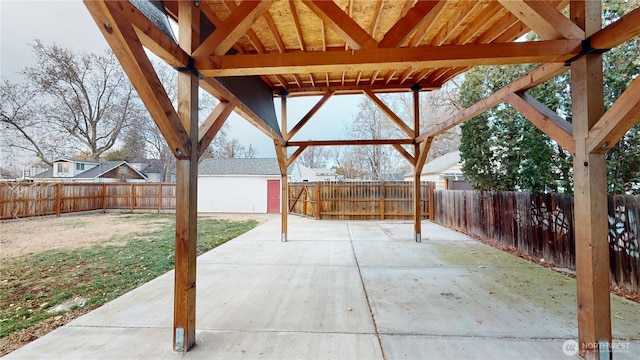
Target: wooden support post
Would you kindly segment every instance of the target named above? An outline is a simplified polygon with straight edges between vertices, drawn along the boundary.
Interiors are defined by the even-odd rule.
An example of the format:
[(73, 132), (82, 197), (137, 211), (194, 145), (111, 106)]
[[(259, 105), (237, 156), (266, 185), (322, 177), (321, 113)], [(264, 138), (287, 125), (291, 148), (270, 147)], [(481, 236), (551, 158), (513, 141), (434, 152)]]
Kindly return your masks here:
[[(422, 167), (418, 165), (416, 160), (416, 166), (414, 164), (414, 230), (415, 242), (422, 242), (421, 219), (421, 207), (420, 175)], [(422, 87), (418, 84), (414, 84), (411, 88), (413, 93), (414, 121), (414, 135), (416, 139), (420, 134), (420, 113), (419, 92)], [(414, 155), (415, 159), (419, 159), (420, 149), (420, 144), (416, 143), (414, 146)]]
[(286, 174), (281, 176), (281, 241), (285, 243), (288, 239), (287, 237), (288, 229), (288, 178)]
[[(288, 199), (289, 195), (288, 188), (288, 179), (286, 171), (281, 174), (281, 241), (284, 242), (288, 241), (288, 223), (289, 203)], [(287, 139), (287, 97), (288, 93), (286, 90), (282, 90), (279, 94), (281, 99), (281, 131), (283, 138)], [(287, 151), (285, 146), (284, 153), (284, 159), (286, 164)]]
[[(571, 63), (571, 87), (573, 122), (573, 136), (576, 146), (576, 153), (573, 159), (574, 175), (574, 205), (575, 229), (579, 354), (586, 359), (608, 359), (612, 358), (611, 347), (611, 317), (609, 283), (609, 257), (607, 211), (606, 161), (604, 154), (593, 154), (588, 151), (587, 144), (590, 130), (604, 112), (603, 89), (602, 54), (587, 54)], [(601, 28), (601, 3), (597, 1), (571, 1), (571, 16), (585, 31), (587, 37)]]
[[(197, 184), (198, 162), (198, 75), (189, 71), (180, 71), (178, 75), (178, 112), (182, 125), (189, 135), (190, 141), (189, 158), (178, 158), (176, 162), (176, 221), (175, 254), (174, 313), (173, 336), (174, 351), (187, 352), (195, 343), (196, 293), (197, 222)], [(199, 37), (196, 29), (199, 29), (199, 14), (192, 2), (179, 2), (179, 42), (181, 47), (189, 53), (196, 47)]]

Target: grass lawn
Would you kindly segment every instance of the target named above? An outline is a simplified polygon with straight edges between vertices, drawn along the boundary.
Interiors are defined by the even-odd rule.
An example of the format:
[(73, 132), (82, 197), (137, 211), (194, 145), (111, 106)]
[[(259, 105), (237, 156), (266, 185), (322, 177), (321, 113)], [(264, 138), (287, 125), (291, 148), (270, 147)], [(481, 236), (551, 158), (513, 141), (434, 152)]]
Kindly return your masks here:
[[(116, 239), (125, 245), (96, 245), (90, 248), (70, 250), (52, 250), (3, 260), (0, 270), (0, 356), (85, 313), (96, 308), (174, 268), (175, 215), (161, 214), (137, 214), (128, 217), (125, 221), (158, 222), (158, 230), (127, 235), (127, 239)], [(198, 256), (255, 227), (259, 223), (253, 220), (237, 221), (198, 218)]]

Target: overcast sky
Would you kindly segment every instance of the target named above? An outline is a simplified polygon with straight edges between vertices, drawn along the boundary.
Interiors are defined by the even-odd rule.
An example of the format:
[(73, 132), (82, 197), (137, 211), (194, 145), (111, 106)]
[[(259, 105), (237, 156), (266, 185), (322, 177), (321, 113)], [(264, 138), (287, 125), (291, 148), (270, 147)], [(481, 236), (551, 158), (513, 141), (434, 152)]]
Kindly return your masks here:
[[(34, 61), (30, 45), (38, 38), (46, 45), (55, 44), (79, 52), (92, 52), (99, 53), (108, 49), (108, 45), (81, 0), (69, 0), (65, 1), (53, 0), (30, 1), (0, 0), (0, 76), (13, 82), (20, 82), (22, 77), (19, 73), (25, 66), (32, 65)], [(344, 137), (344, 123), (350, 123), (356, 112), (359, 96), (338, 96), (329, 100), (307, 125), (296, 135), (295, 140), (324, 139), (340, 139)], [(245, 145), (252, 144), (258, 149), (258, 157), (275, 157), (272, 141), (234, 113), (228, 120), (231, 124), (231, 137), (239, 138)], [(320, 97), (306, 97), (288, 99), (288, 123), (290, 128), (311, 109)], [(276, 111), (279, 117), (280, 104), (277, 98)]]

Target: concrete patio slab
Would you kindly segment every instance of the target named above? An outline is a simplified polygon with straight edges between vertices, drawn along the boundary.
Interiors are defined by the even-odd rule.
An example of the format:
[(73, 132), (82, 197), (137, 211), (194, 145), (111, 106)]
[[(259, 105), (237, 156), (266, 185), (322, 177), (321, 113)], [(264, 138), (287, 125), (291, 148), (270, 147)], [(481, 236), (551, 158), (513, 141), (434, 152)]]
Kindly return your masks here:
[[(563, 343), (577, 339), (575, 280), (477, 242), (471, 238), (428, 222), (423, 222), (423, 243), (413, 241), (413, 223), (405, 221), (322, 221), (290, 216), (290, 241), (281, 244), (279, 218), (275, 218), (198, 258), (196, 344), (187, 354), (172, 351), (173, 291), (173, 272), (169, 272), (8, 355), (7, 359), (397, 359), (571, 359), (563, 351)], [(615, 359), (640, 359), (640, 305), (612, 296), (612, 313)]]

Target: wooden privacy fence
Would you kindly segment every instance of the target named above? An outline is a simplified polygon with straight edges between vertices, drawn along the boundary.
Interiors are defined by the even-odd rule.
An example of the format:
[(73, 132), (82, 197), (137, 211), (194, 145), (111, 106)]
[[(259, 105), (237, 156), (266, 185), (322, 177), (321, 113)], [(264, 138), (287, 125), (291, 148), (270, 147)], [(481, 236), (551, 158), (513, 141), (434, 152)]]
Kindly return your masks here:
[[(442, 225), (482, 238), (495, 240), (503, 244), (515, 247), (536, 258), (542, 258), (555, 265), (575, 270), (575, 249), (574, 226), (580, 226), (574, 223), (573, 197), (562, 194), (533, 194), (521, 192), (490, 192), (437, 190), (434, 195), (435, 203), (435, 212), (434, 221)], [(612, 283), (623, 286), (634, 291), (640, 291), (640, 255), (639, 251), (640, 207), (640, 196), (608, 195), (609, 252), (611, 276)]]
[(175, 210), (175, 184), (145, 183), (136, 184), (126, 183), (0, 183), (0, 219), (22, 218), (35, 216), (54, 215), (76, 212), (113, 209), (142, 210), (154, 210), (158, 211)]
[[(397, 181), (388, 181), (386, 182), (312, 182), (290, 183), (288, 204), (290, 213), (322, 219), (350, 219), (354, 220), (375, 219), (408, 219), (413, 217), (413, 182)], [(429, 218), (432, 211), (434, 183), (429, 182), (422, 182), (420, 187), (421, 191), (421, 208), (422, 218)]]

